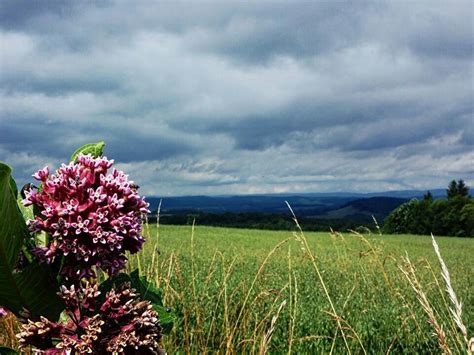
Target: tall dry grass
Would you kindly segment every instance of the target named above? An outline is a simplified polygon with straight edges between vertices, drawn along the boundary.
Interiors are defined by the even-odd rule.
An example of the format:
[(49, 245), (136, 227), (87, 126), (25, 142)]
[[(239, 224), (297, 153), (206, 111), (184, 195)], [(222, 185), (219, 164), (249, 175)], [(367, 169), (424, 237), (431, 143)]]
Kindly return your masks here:
[[(367, 340), (360, 334), (360, 326), (352, 325), (350, 320), (345, 318), (345, 313), (350, 312), (347, 306), (357, 288), (357, 283), (352, 287), (341, 306), (336, 305), (330, 288), (327, 284), (322, 267), (318, 261), (317, 251), (312, 249), (290, 206), (297, 229), (292, 238), (301, 246), (297, 256), (310, 265), (314, 272), (313, 287), (322, 292), (329, 308), (322, 314), (314, 314), (315, 317), (327, 317), (332, 319), (334, 326), (332, 334), (320, 333), (315, 328), (313, 334), (298, 336), (297, 331), (300, 318), (313, 310), (300, 307), (299, 280), (295, 271), (291, 240), (285, 239), (277, 244), (266, 254), (253, 275), (245, 274), (248, 284), (230, 282), (231, 277), (236, 273), (236, 257), (228, 259), (220, 252), (215, 252), (208, 264), (196, 259), (195, 224), (190, 227), (190, 261), (185, 256), (173, 253), (158, 266), (160, 257), (153, 254), (151, 258), (154, 269), (149, 268), (147, 273), (164, 292), (164, 303), (176, 307), (182, 320), (180, 326), (175, 328), (166, 341), (169, 351), (179, 351), (190, 354), (198, 352), (239, 353), (267, 353), (271, 347), (271, 342), (278, 325), (285, 330), (285, 347), (274, 348), (273, 351), (290, 353), (295, 352), (295, 344), (314, 341), (325, 341), (331, 344), (329, 353), (373, 353), (371, 347), (363, 342)], [(402, 326), (391, 338), (385, 353), (389, 354), (400, 340), (408, 323), (414, 324), (415, 329), (421, 332), (425, 329), (419, 310), (425, 312), (436, 336), (439, 351), (446, 353), (466, 352), (468, 348), (467, 331), (461, 320), (461, 304), (457, 301), (447, 271), (447, 266), (442, 263), (444, 287), (433, 272), (433, 280), (427, 282), (431, 294), (443, 292), (442, 288), (446, 287), (452, 304), (438, 301), (433, 305), (423, 288), (423, 281), (418, 278), (417, 271), (424, 269), (434, 269), (425, 259), (417, 265), (411, 262), (408, 256), (399, 258), (389, 255), (384, 255), (379, 245), (360, 233), (353, 231), (352, 236), (360, 239), (367, 249), (360, 251), (360, 258), (370, 258), (370, 263), (376, 267), (363, 272), (380, 274), (391, 295), (406, 311), (401, 322)], [(283, 246), (287, 246), (287, 282), (280, 284), (278, 288), (262, 289), (262, 282), (266, 275), (269, 262)], [(332, 235), (337, 251), (339, 265), (350, 263), (344, 235), (333, 231)], [(408, 292), (400, 292), (401, 278), (416, 294), (416, 304)], [(190, 264), (191, 281), (187, 283), (183, 263)], [(394, 275), (387, 268), (388, 263), (395, 264), (401, 273)], [(257, 314), (254, 310), (264, 304), (266, 310)], [(435, 252), (441, 262), (438, 248), (434, 247)], [(382, 236), (380, 228), (377, 228), (377, 236)], [(285, 307), (286, 314), (282, 318), (282, 311)], [(358, 277), (365, 279), (363, 273)], [(452, 324), (458, 325), (453, 329)]]
[[(177, 322), (171, 333), (164, 338), (164, 348), (171, 354), (218, 353), (222, 354), (313, 353), (349, 353), (358, 354), (414, 352), (422, 353), (440, 352), (448, 354), (469, 353), (468, 328), (463, 321), (463, 308), (455, 292), (447, 266), (433, 236), (433, 248), (440, 265), (440, 270), (426, 259), (411, 260), (408, 255), (402, 257), (385, 252), (380, 230), (370, 236), (354, 231), (350, 234), (330, 232), (331, 252), (329, 258), (306, 236), (293, 213), (296, 229), (295, 233), (279, 241), (257, 258), (248, 259), (241, 253), (228, 253), (201, 242), (194, 223), (188, 229), (189, 234), (180, 236), (187, 247), (165, 252), (164, 236), (158, 221), (156, 227), (146, 223), (144, 230), (148, 239), (143, 253), (129, 256), (128, 272), (137, 268), (163, 291), (163, 303), (173, 309), (177, 316)], [(14, 333), (18, 327), (13, 315), (0, 319), (0, 345), (17, 347)], [(390, 322), (387, 333), (378, 334), (372, 323), (381, 327)], [(374, 343), (371, 339), (384, 339), (383, 344)], [(378, 320), (373, 318), (377, 311), (383, 311)]]

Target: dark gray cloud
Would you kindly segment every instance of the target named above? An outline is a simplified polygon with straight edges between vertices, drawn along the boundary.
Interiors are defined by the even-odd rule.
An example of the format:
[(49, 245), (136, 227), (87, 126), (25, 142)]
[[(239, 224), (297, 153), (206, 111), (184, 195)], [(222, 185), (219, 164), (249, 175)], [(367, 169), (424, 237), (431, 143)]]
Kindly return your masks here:
[(39, 24), (44, 19), (53, 19), (57, 17), (63, 17), (71, 14), (74, 7), (74, 2), (70, 1), (53, 0), (45, 1), (13, 0), (2, 1), (0, 5), (0, 17), (1, 27), (5, 29), (18, 30), (22, 30), (27, 27)]
[(3, 1), (0, 5), (0, 158), (16, 166), (15, 175), (22, 182), (43, 164), (57, 165), (66, 159), (77, 146), (90, 141), (106, 140), (108, 155), (116, 159), (150, 193), (164, 194), (346, 190), (373, 190), (444, 186), (451, 178), (465, 178), (471, 185), (474, 160), (473, 103), (473, 15), (471, 2), (354, 2), (348, 1), (326, 2), (160, 2), (138, 1), (133, 4), (117, 1)]

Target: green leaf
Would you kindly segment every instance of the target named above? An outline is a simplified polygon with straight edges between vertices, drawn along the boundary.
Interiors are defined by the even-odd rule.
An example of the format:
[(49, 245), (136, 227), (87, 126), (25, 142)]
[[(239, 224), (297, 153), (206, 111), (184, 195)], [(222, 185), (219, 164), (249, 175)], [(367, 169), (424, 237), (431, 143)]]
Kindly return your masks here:
[(12, 190), (15, 197), (19, 196), (18, 195), (18, 189), (15, 181), (11, 175), (10, 176), (10, 186)]
[[(15, 192), (16, 186), (11, 178), (11, 169), (7, 164), (0, 163), (0, 271), (6, 265), (14, 265), (15, 262), (22, 245), (23, 239), (28, 235), (28, 231), (17, 205)], [(3, 273), (0, 273), (0, 281), (1, 279)]]
[(163, 334), (169, 334), (173, 328), (173, 324), (176, 320), (176, 316), (172, 310), (156, 304), (152, 304), (154, 310), (158, 313), (160, 325), (161, 325)]
[(101, 296), (105, 301), (105, 295), (112, 287), (120, 285), (126, 282), (130, 283), (132, 288), (134, 288), (143, 300), (150, 301), (154, 309), (158, 314), (163, 333), (166, 334), (170, 332), (176, 319), (175, 315), (171, 310), (164, 307), (162, 301), (160, 291), (154, 286), (143, 276), (139, 276), (138, 270), (134, 270), (130, 275), (123, 273), (121, 273), (112, 278), (105, 281), (100, 285)]
[(0, 162), (0, 303), (18, 316), (23, 307), (30, 311), (32, 315), (43, 315), (53, 320), (58, 317), (63, 307), (62, 303), (56, 293), (56, 284), (55, 279), (50, 273), (46, 265), (40, 265), (32, 262), (19, 272), (14, 270), (25, 239), (31, 237), (18, 205), (11, 183), (11, 168), (7, 165)]
[(13, 349), (8, 347), (0, 346), (0, 355), (17, 355), (18, 353), (17, 351)]
[(163, 306), (161, 295), (160, 291), (150, 283), (148, 281), (145, 276), (140, 277), (137, 269), (130, 274), (130, 278), (132, 283), (132, 287), (135, 288), (142, 298), (148, 300), (154, 304), (158, 305)]
[(75, 162), (77, 158), (80, 154), (85, 154), (83, 155), (91, 154), (94, 158), (102, 156), (104, 147), (105, 147), (105, 142), (101, 141), (101, 142), (85, 144), (76, 150), (71, 157), (70, 161)]

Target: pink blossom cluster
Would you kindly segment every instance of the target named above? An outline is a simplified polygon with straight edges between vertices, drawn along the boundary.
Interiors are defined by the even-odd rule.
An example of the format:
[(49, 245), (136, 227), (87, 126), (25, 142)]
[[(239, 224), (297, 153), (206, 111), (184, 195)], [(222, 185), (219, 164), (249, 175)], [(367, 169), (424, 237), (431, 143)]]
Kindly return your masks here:
[(32, 345), (36, 352), (53, 355), (90, 353), (95, 354), (165, 354), (160, 347), (161, 329), (158, 319), (158, 315), (149, 301), (140, 301), (136, 292), (128, 283), (107, 292), (104, 302), (98, 299), (100, 292), (97, 285), (92, 285), (86, 282), (77, 289), (73, 285), (69, 288), (62, 286), (59, 294), (66, 306), (65, 313), (69, 319), (63, 322), (53, 322), (42, 316), (37, 322), (30, 319), (23, 319), (22, 330), (18, 337), (21, 349)]
[(145, 240), (141, 234), (141, 215), (148, 212), (148, 205), (143, 198), (138, 195), (136, 187), (121, 170), (111, 169), (113, 162), (105, 157), (94, 158), (89, 155), (79, 155), (76, 162), (72, 162), (67, 165), (63, 164), (52, 176), (46, 166), (32, 176), (43, 184), (39, 190), (31, 188), (25, 191), (25, 198), (23, 202), (25, 206), (34, 205), (40, 215), (27, 223), (31, 232), (46, 232), (49, 239), (45, 245), (33, 250), (38, 259), (51, 263), (58, 257), (64, 256), (61, 274), (72, 280), (79, 280), (85, 277), (96, 277), (94, 266), (112, 276), (125, 266), (126, 260), (125, 252), (137, 253)]

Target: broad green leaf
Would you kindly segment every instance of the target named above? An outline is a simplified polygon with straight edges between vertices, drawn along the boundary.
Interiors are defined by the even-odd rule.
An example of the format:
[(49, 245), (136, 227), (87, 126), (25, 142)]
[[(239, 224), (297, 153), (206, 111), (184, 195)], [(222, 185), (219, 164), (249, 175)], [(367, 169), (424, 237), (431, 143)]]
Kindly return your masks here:
[(18, 273), (14, 270), (23, 245), (24, 239), (30, 237), (25, 221), (19, 208), (11, 183), (11, 168), (7, 165), (0, 162), (0, 303), (17, 315), (24, 308), (28, 309), (33, 315), (43, 315), (53, 320), (58, 318), (63, 306), (56, 292), (56, 283), (46, 266), (35, 263), (30, 263)]
[(148, 281), (144, 276), (140, 277), (137, 269), (130, 274), (130, 278), (132, 282), (132, 286), (137, 290), (144, 299), (148, 300), (153, 303), (158, 305), (163, 306), (161, 295), (160, 291), (150, 283)]
[(8, 347), (0, 346), (0, 355), (17, 355), (18, 353), (17, 351), (13, 349)]
[(10, 176), (10, 186), (12, 190), (15, 197), (18, 196), (18, 189), (15, 181), (11, 175)]
[(172, 310), (156, 304), (152, 304), (154, 310), (158, 313), (160, 325), (161, 325), (163, 334), (169, 334), (173, 328), (173, 324), (176, 320), (176, 316)]
[(70, 161), (74, 162), (80, 154), (84, 154), (85, 155), (90, 154), (94, 157), (97, 157), (102, 156), (104, 147), (105, 147), (105, 142), (101, 141), (101, 142), (94, 143), (90, 143), (82, 146), (75, 151), (71, 157)]
[[(11, 169), (7, 164), (0, 163), (0, 286), (2, 280), (8, 276), (4, 274), (13, 267), (23, 244), (23, 239), (29, 235), (25, 222), (17, 205), (16, 196), (12, 188)], [(4, 290), (1, 286), (0, 290)]]
[(16, 298), (10, 298), (8, 302), (1, 301), (8, 309), (17, 315), (24, 308), (28, 309), (32, 315), (38, 316), (42, 315), (53, 321), (57, 320), (64, 307), (64, 305), (56, 293), (58, 289), (55, 278), (51, 274), (47, 265), (40, 265), (34, 262), (27, 265), (21, 272), (13, 274), (13, 279), (15, 288), (14, 292), (7, 292), (15, 295)]

